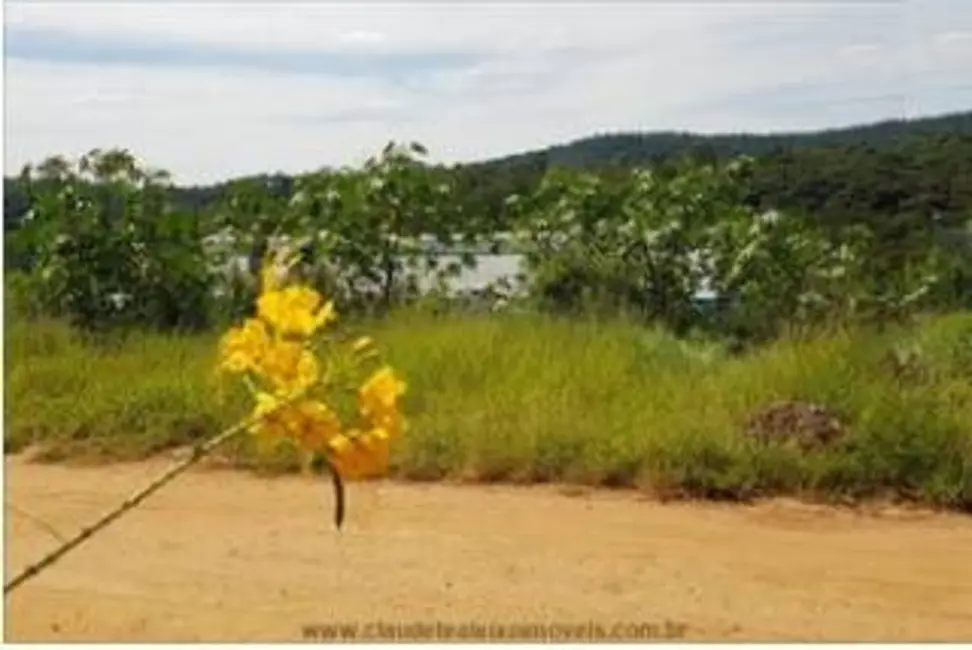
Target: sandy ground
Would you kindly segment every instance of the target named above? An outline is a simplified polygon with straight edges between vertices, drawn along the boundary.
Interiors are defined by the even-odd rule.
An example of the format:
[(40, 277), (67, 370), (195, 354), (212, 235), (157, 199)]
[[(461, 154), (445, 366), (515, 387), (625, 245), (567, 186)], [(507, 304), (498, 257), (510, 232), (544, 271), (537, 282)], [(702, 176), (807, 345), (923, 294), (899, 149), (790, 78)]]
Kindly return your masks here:
[[(305, 477), (262, 479), (232, 471), (198, 470), (185, 475), (5, 599), (7, 641), (202, 641), (309, 640), (308, 634), (352, 637), (407, 634), (414, 640), (434, 640), (429, 635), (529, 635), (544, 630), (563, 641), (589, 634), (666, 635), (692, 639), (771, 640), (972, 640), (972, 518), (898, 510), (865, 514), (779, 501), (756, 506), (661, 504), (627, 493), (542, 488), (377, 484), (351, 485), (348, 524), (340, 534), (331, 527), (330, 496), (324, 480)], [(70, 536), (145, 483), (147, 476), (168, 466), (164, 461), (98, 468), (40, 466), (6, 458), (6, 500)], [(6, 509), (6, 579), (58, 544), (51, 534), (10, 508)]]

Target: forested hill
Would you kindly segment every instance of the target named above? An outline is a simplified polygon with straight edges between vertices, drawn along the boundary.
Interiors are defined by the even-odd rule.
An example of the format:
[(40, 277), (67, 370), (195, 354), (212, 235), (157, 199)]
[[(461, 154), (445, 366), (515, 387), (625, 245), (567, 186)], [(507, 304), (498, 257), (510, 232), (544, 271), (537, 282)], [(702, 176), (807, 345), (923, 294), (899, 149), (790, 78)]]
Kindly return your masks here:
[(828, 221), (879, 220), (907, 213), (920, 218), (937, 212), (957, 216), (972, 215), (972, 111), (912, 120), (886, 121), (874, 124), (816, 132), (765, 135), (743, 134), (704, 135), (685, 133), (654, 133), (599, 135), (563, 145), (463, 166), (457, 176), (465, 208), (499, 215), (504, 196), (530, 191), (550, 167), (568, 167), (605, 171), (665, 163), (687, 155), (712, 161), (744, 154), (757, 158), (751, 190), (752, 199), (763, 207), (800, 211)]
[[(798, 211), (836, 222), (862, 219), (869, 221), (906, 214), (922, 219), (936, 213), (959, 216), (972, 215), (972, 111), (910, 120), (896, 120), (816, 132), (773, 134), (729, 134), (709, 135), (671, 132), (603, 134), (540, 150), (456, 166), (451, 172), (458, 190), (458, 199), (465, 214), (477, 214), (504, 228), (503, 205), (507, 195), (532, 191), (549, 168), (563, 166), (606, 172), (635, 166), (663, 164), (688, 155), (708, 160), (721, 160), (741, 154), (758, 158), (749, 194), (760, 206)], [(226, 188), (226, 183), (208, 186), (175, 188), (174, 199), (183, 209), (203, 210)], [(5, 179), (5, 227), (15, 226), (27, 203), (13, 179)], [(288, 194), (292, 178), (276, 174), (259, 177), (273, 193)]]
[(536, 151), (516, 154), (469, 165), (473, 168), (513, 166), (562, 166), (586, 168), (610, 165), (632, 166), (646, 164), (688, 153), (719, 158), (741, 155), (758, 157), (784, 150), (792, 151), (810, 148), (859, 147), (884, 148), (900, 140), (902, 136), (972, 135), (972, 111), (908, 120), (888, 120), (871, 124), (819, 131), (759, 134), (745, 133), (712, 135), (673, 131), (661, 132), (601, 134)]

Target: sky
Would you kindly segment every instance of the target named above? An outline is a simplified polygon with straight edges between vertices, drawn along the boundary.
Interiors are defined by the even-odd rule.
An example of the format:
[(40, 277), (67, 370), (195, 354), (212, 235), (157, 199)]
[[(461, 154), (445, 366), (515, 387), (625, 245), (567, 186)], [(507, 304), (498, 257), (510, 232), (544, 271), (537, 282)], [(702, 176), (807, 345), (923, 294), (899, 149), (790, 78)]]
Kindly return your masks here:
[(108, 2), (5, 0), (5, 174), (52, 155), (79, 156), (93, 148), (127, 147), (150, 166), (169, 170), (177, 183), (207, 183), (247, 174), (280, 171), (291, 173), (360, 162), (391, 140), (423, 142), (433, 160), (447, 162), (479, 160), (557, 144), (599, 133), (629, 131), (759, 132), (805, 130), (972, 109), (972, 0), (841, 0), (683, 1), (459, 2), (303, 2), (116, 0)]

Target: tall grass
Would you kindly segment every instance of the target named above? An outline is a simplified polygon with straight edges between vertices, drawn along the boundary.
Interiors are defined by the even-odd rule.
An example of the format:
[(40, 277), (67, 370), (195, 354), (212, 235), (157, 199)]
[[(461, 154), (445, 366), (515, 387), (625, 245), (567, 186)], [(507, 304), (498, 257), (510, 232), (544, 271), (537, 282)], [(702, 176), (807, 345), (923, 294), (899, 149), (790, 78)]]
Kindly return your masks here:
[[(617, 321), (557, 319), (535, 315), (441, 316), (405, 312), (367, 325), (392, 363), (410, 382), (404, 405), (411, 425), (394, 450), (392, 473), (404, 478), (574, 482), (639, 487), (664, 494), (732, 498), (781, 493), (851, 498), (891, 495), (959, 508), (972, 508), (972, 313), (933, 318), (916, 327), (880, 333), (860, 330), (781, 340), (742, 357), (732, 357), (713, 344), (679, 342), (663, 332)], [(222, 392), (212, 373), (216, 336), (179, 337), (137, 333), (110, 347), (86, 343), (59, 322), (10, 322), (7, 327), (6, 449), (37, 445), (45, 458), (138, 458), (207, 436), (241, 415), (246, 404), (240, 395)], [(786, 445), (764, 446), (743, 435), (746, 418), (772, 401), (793, 399), (823, 403), (848, 422), (848, 434), (829, 448), (807, 452)], [(262, 457), (246, 440), (230, 451), (236, 463), (276, 471), (295, 467), (296, 459), (285, 453)], [(887, 362), (894, 350), (904, 351), (914, 374), (891, 372)]]

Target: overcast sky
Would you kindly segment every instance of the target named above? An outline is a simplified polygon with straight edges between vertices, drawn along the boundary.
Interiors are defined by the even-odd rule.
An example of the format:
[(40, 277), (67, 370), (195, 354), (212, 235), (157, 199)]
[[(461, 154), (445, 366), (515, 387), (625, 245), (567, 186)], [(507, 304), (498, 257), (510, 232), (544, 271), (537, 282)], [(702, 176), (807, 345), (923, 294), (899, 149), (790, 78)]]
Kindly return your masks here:
[(8, 175), (24, 164), (56, 153), (75, 157), (94, 147), (125, 146), (154, 166), (170, 170), (178, 182), (206, 182), (249, 173), (310, 170), (325, 165), (356, 164), (390, 139), (423, 141), (437, 161), (480, 159), (540, 147), (607, 131), (681, 129), (706, 132), (798, 130), (972, 109), (972, 0), (699, 2), (537, 2), (337, 3), (120, 1), (103, 2), (6, 0), (5, 159)]

